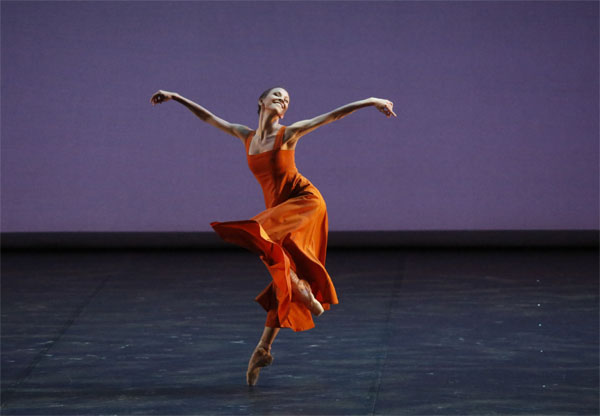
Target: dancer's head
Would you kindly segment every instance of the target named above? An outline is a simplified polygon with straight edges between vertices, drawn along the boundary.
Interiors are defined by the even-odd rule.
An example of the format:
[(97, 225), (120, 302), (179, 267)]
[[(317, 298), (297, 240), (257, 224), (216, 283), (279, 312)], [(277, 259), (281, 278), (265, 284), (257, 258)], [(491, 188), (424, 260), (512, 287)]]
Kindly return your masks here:
[(258, 115), (263, 110), (275, 112), (279, 117), (279, 118), (283, 118), (285, 113), (288, 108), (290, 99), (288, 92), (284, 88), (280, 87), (272, 87), (272, 88), (265, 90), (260, 96), (258, 100)]

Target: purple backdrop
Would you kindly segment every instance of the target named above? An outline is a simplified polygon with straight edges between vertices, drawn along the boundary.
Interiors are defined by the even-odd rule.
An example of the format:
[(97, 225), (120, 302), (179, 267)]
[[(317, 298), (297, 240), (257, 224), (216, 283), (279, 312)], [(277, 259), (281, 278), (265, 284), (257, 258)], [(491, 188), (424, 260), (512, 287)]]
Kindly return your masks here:
[(328, 204), (331, 230), (598, 229), (598, 2), (291, 2), (1, 2), (2, 57), (2, 231), (208, 231), (208, 222), (249, 218), (264, 208), (261, 190), (247, 168), (241, 143), (195, 118), (185, 107), (173, 102), (152, 108), (148, 99), (158, 88), (179, 92), (228, 120), (256, 127), (256, 97), (267, 87), (283, 84), (291, 94), (291, 106), (283, 124), (312, 117), (352, 101), (372, 96), (392, 99), (399, 118), (389, 119), (370, 107), (303, 137), (297, 148), (297, 166), (320, 189)]

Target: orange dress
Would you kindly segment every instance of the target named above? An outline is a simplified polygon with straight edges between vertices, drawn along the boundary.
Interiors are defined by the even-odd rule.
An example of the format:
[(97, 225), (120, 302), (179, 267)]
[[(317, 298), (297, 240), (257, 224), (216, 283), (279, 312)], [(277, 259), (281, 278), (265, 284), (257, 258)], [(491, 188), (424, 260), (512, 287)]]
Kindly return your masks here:
[(249, 220), (210, 223), (218, 235), (226, 241), (243, 247), (258, 254), (270, 273), (273, 281), (254, 299), (268, 312), (265, 327), (288, 327), (296, 331), (308, 330), (315, 326), (310, 312), (304, 304), (292, 298), (291, 280), (289, 270), (295, 271), (299, 278), (308, 282), (316, 299), (328, 310), (331, 304), (338, 304), (336, 292), (331, 279), (325, 268), (326, 251), (328, 227), (326, 205), (318, 189), (308, 180), (299, 173), (295, 165), (294, 150), (281, 149), (285, 125), (277, 133), (273, 150), (249, 156), (249, 146), (255, 132), (251, 132), (245, 141), (248, 166), (255, 176), (262, 188), (267, 209)]

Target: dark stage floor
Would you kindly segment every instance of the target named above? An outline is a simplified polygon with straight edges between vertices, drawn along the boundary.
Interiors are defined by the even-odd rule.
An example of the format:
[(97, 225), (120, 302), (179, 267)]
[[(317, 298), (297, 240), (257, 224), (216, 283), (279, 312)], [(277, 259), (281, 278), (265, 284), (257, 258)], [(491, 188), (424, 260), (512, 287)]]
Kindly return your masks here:
[(560, 414), (597, 415), (599, 411), (598, 250), (456, 250), (329, 250), (328, 266), (342, 302), (317, 320), (317, 328), (299, 334), (283, 329), (273, 347), (274, 365), (264, 370), (255, 389), (245, 386), (245, 372), (248, 359), (262, 331), (264, 312), (252, 299), (267, 283), (268, 275), (262, 263), (251, 254), (237, 250), (164, 252), (160, 251), (4, 253), (2, 257), (2, 414), (7, 415), (218, 415), (223, 414), (386, 415), (465, 415)]

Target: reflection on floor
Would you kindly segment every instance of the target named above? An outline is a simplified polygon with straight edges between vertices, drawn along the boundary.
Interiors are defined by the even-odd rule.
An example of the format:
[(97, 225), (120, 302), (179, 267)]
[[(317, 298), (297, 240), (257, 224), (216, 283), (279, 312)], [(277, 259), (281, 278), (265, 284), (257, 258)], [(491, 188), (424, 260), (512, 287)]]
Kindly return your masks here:
[(598, 414), (598, 252), (594, 250), (371, 250), (330, 250), (327, 265), (335, 283), (341, 303), (317, 319), (316, 329), (298, 333), (283, 329), (273, 347), (274, 364), (263, 371), (257, 387), (245, 386), (245, 372), (248, 359), (262, 331), (264, 312), (252, 299), (268, 282), (267, 270), (254, 255), (238, 250), (202, 251), (7, 252), (2, 255), (2, 411), (4, 415), (144, 414), (149, 415), (287, 414), (318, 415), (507, 414)]

